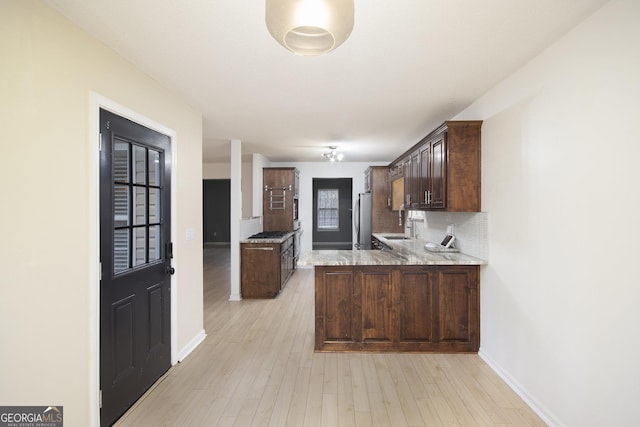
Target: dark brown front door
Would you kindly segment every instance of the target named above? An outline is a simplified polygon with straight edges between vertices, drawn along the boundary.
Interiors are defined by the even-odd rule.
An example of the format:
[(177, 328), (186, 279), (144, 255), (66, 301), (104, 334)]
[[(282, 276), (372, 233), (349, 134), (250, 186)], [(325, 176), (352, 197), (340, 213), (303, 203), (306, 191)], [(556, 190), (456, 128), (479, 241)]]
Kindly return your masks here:
[(171, 261), (170, 174), (171, 170), (170, 141), (169, 137), (102, 109), (100, 115), (101, 148), (100, 156), (100, 253), (102, 272), (100, 286), (100, 372), (101, 394), (101, 426), (112, 425), (171, 365), (170, 320), (170, 287)]

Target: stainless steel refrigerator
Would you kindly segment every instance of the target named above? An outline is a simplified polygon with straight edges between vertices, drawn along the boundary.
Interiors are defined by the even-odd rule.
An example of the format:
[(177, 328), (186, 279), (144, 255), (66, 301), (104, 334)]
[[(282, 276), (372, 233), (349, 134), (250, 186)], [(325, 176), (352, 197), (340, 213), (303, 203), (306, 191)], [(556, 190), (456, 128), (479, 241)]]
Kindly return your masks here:
[(371, 250), (372, 218), (372, 202), (371, 193), (359, 193), (354, 208), (354, 225), (356, 233), (356, 242), (354, 246), (356, 249), (365, 250)]

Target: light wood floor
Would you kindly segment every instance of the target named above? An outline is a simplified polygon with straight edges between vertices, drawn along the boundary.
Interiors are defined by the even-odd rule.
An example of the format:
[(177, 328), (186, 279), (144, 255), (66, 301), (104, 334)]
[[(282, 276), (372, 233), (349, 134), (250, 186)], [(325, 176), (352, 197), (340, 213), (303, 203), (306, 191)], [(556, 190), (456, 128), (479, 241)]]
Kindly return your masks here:
[(204, 322), (207, 338), (190, 356), (174, 367), (135, 405), (118, 421), (117, 426), (451, 426), (541, 426), (545, 425), (529, 407), (476, 355), (327, 353), (314, 353), (313, 269), (298, 269), (277, 299), (229, 302), (229, 248), (206, 247), (204, 254)]

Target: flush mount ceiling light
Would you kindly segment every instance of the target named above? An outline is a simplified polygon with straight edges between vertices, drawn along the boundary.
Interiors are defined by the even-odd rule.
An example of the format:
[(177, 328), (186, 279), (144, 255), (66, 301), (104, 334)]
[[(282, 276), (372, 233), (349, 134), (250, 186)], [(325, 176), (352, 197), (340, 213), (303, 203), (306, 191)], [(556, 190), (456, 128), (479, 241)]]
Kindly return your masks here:
[(267, 28), (276, 41), (289, 50), (297, 54), (307, 56), (320, 55), (330, 52), (342, 44), (349, 36), (353, 28), (354, 16), (354, 0), (266, 0), (265, 17)]
[(329, 160), (331, 162), (342, 161), (344, 157), (345, 156), (341, 153), (336, 152), (337, 147), (335, 146), (331, 146), (329, 147), (331, 151), (326, 153), (323, 153), (323, 156)]

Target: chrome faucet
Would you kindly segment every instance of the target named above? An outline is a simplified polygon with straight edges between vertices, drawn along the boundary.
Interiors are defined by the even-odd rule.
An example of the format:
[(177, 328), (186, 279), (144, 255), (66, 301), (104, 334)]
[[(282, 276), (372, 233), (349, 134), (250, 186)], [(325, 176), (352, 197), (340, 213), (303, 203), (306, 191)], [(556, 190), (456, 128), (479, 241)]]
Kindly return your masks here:
[(407, 218), (406, 221), (406, 225), (408, 229), (409, 227), (410, 233), (410, 237), (413, 238), (417, 238), (418, 236), (416, 225), (416, 221), (412, 218)]

